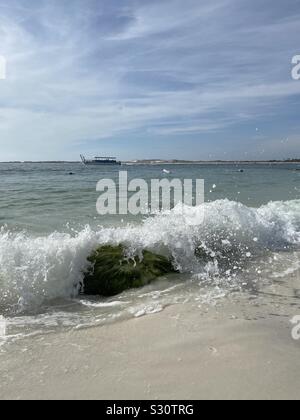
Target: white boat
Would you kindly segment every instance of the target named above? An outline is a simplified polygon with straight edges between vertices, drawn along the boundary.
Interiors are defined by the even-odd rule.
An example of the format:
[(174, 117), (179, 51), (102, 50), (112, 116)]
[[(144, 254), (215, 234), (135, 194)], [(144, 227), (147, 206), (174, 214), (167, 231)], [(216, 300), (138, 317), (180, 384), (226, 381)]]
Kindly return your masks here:
[(119, 161), (114, 157), (96, 157), (93, 159), (87, 159), (82, 155), (80, 155), (82, 161), (84, 165), (121, 165), (121, 162)]

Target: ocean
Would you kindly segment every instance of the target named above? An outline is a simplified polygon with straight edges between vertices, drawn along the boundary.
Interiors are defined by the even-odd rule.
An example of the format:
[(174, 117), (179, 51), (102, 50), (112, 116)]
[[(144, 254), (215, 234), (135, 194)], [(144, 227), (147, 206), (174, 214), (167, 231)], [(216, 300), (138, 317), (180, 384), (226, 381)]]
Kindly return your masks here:
[[(261, 298), (272, 309), (272, 299), (260, 295), (260, 288), (278, 283), (285, 285), (300, 274), (300, 164), (259, 164), (235, 165), (231, 164), (175, 165), (125, 165), (121, 167), (87, 167), (79, 163), (2, 163), (0, 169), (0, 345), (31, 335), (101, 325), (163, 311), (168, 306), (182, 303), (199, 308), (199, 316), (204, 305), (215, 305), (234, 294), (240, 294), (246, 302)], [(118, 180), (119, 170), (128, 171), (129, 179), (139, 178), (149, 181), (154, 178), (205, 179), (205, 204), (187, 209), (184, 217), (175, 210), (149, 216), (116, 215), (100, 216), (96, 210), (97, 197), (96, 183), (103, 178)], [(146, 249), (172, 257), (179, 272), (161, 279), (142, 289), (131, 290), (113, 298), (90, 297), (79, 294), (79, 286), (88, 267), (87, 258), (98, 245), (124, 243), (133, 253)], [(194, 223), (201, 211), (204, 215), (203, 223)], [(200, 248), (205, 251), (205, 256), (197, 256), (195, 251)], [(298, 299), (300, 291), (293, 288)]]

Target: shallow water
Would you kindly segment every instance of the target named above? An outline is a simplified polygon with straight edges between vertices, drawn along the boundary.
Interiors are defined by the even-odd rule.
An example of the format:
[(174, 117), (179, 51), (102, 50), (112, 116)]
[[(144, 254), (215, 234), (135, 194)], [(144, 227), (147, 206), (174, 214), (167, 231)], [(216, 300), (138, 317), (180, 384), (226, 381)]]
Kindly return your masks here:
[[(6, 224), (10, 229), (27, 230), (32, 234), (49, 234), (55, 231), (63, 232), (68, 231), (68, 226), (79, 231), (88, 223), (92, 228), (100, 225), (113, 226), (120, 224), (122, 220), (131, 222), (138, 221), (142, 218), (112, 216), (104, 218), (98, 215), (96, 211), (96, 201), (99, 195), (96, 191), (96, 184), (100, 179), (109, 178), (117, 181), (120, 167), (86, 167), (79, 163), (51, 164), (0, 164), (0, 221), (2, 225)], [(250, 207), (258, 207), (271, 201), (288, 201), (300, 198), (299, 171), (300, 165), (259, 165), (168, 165), (169, 175), (163, 173), (164, 166), (122, 166), (120, 170), (127, 170), (129, 179), (141, 178), (147, 181), (154, 178), (181, 178), (204, 179), (206, 190), (205, 198), (207, 202), (223, 199), (240, 202)], [(240, 173), (239, 169), (244, 169), (245, 173)]]
[[(262, 288), (290, 282), (299, 273), (300, 229), (300, 174), (298, 165), (168, 165), (169, 178), (201, 178), (205, 180), (206, 204), (197, 208), (187, 208), (184, 216), (177, 209), (152, 217), (115, 216), (103, 217), (96, 214), (96, 183), (102, 178), (118, 178), (119, 168), (89, 168), (79, 164), (0, 164), (1, 183), (0, 206), (0, 288), (0, 343), (26, 335), (68, 328), (80, 328), (158, 312), (168, 305), (185, 302), (194, 305), (213, 304), (236, 292), (261, 298), (259, 292)], [(160, 280), (143, 289), (126, 292), (112, 299), (92, 298), (78, 296), (79, 285), (87, 266), (87, 257), (98, 244), (116, 244), (125, 243), (133, 254), (144, 248), (172, 256), (180, 273)], [(129, 178), (149, 179), (166, 177), (163, 166), (126, 166), (121, 169), (129, 171)], [(197, 222), (204, 213), (204, 223)]]

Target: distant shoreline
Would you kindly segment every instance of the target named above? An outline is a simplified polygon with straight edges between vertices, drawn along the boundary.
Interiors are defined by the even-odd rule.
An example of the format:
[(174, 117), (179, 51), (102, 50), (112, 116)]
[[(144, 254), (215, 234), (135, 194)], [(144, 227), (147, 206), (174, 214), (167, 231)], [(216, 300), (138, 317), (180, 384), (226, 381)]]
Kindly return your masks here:
[(125, 161), (121, 163), (131, 165), (190, 165), (188, 164), (195, 165), (245, 165), (258, 164), (256, 165), (263, 164), (275, 165), (284, 164), (300, 164), (300, 160), (278, 161), (217, 161), (169, 161)]
[[(122, 161), (122, 164), (129, 165), (219, 165), (239, 165), (262, 164), (300, 164), (300, 159), (296, 159), (294, 160), (268, 160), (262, 161), (256, 160), (238, 161), (240, 160), (226, 161), (221, 160), (203, 161), (196, 161), (174, 160), (140, 160), (126, 161)], [(73, 164), (82, 163), (79, 161), (4, 161), (0, 163), (1, 164)]]

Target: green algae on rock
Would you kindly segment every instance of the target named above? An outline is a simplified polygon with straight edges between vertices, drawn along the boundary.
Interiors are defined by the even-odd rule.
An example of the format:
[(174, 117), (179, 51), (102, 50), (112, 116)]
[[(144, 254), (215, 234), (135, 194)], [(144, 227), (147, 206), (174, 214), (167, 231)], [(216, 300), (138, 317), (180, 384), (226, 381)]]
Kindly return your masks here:
[(142, 259), (138, 256), (128, 259), (125, 255), (125, 249), (123, 245), (117, 246), (103, 246), (98, 248), (88, 259), (91, 264), (91, 268), (85, 275), (84, 282), (83, 293), (87, 295), (99, 295), (107, 297), (117, 295), (124, 291), (129, 289), (142, 287), (150, 283), (159, 277), (176, 271), (170, 262), (166, 257), (144, 250)]

